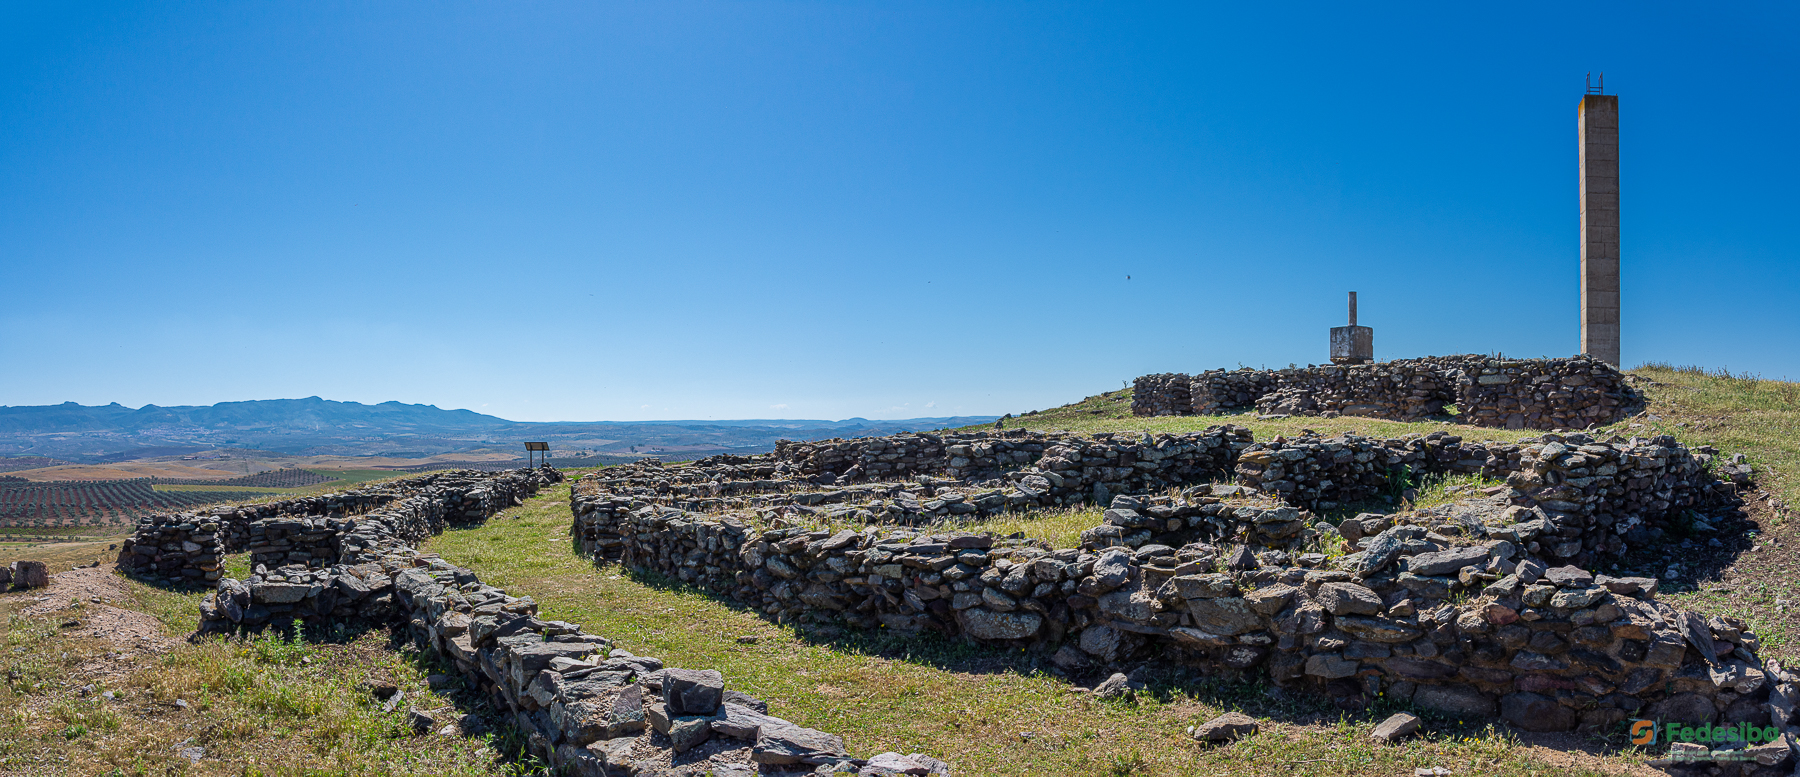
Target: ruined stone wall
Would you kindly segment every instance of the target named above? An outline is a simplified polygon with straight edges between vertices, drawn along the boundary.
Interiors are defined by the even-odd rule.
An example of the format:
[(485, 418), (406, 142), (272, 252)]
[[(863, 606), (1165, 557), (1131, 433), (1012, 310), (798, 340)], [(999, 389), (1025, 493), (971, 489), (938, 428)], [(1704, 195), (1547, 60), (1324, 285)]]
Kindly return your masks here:
[(1517, 508), (1516, 517), (1544, 557), (1562, 563), (1590, 564), (1602, 556), (1623, 556), (1632, 545), (1654, 541), (1686, 512), (1740, 504), (1734, 486), (1711, 473), (1718, 452), (1709, 447), (1691, 451), (1668, 436), (1599, 441), (1586, 434), (1546, 435), (1514, 444), (1466, 443), (1458, 436), (1435, 432), (1420, 438), (1380, 440), (1352, 435), (1336, 438), (1309, 437), (1251, 445), (1239, 456), (1236, 471), (1241, 483), (1278, 495), (1286, 502), (1311, 509), (1330, 509), (1397, 492), (1399, 484), (1427, 474), (1478, 474), (1508, 483), (1503, 495)]
[(1255, 405), (1259, 413), (1316, 416), (1344, 415), (1414, 421), (1442, 413), (1445, 405), (1456, 402), (1457, 376), (1472, 362), (1471, 357), (1442, 357), (1396, 361), (1363, 365), (1327, 365), (1311, 368), (1276, 371), (1275, 389), (1257, 400)]
[[(1098, 434), (1088, 437), (1064, 433), (1047, 433), (1022, 430), (934, 435), (903, 435), (810, 443), (780, 442), (772, 458), (781, 462), (773, 474), (810, 482), (843, 484), (883, 479), (916, 478), (923, 475), (940, 475), (962, 481), (1014, 481), (1037, 493), (1087, 499), (1097, 486), (1110, 493), (1128, 493), (1195, 482), (1229, 472), (1238, 449), (1251, 443), (1250, 430), (1229, 424), (1189, 434)], [(1040, 478), (1027, 485), (1022, 480), (1032, 473)]]
[(1465, 368), (1458, 380), (1456, 404), (1461, 412), (1458, 420), (1477, 426), (1542, 429), (1584, 429), (1591, 425), (1613, 423), (1642, 403), (1642, 398), (1627, 383), (1624, 374), (1607, 362), (1578, 357), (1567, 359), (1520, 360), (1492, 359)]
[[(224, 579), (201, 605), (203, 632), (254, 629), (278, 620), (317, 623), (350, 620), (400, 624), (417, 647), (440, 655), (472, 691), (487, 697), (526, 738), (529, 750), (564, 774), (598, 777), (621, 774), (657, 774), (702, 757), (714, 775), (854, 773), (868, 762), (850, 758), (841, 738), (769, 715), (767, 703), (728, 687), (717, 671), (669, 668), (656, 658), (633, 655), (571, 623), (540, 620), (536, 602), (481, 582), (474, 573), (410, 547), (450, 516), (463, 515), (468, 494), (434, 494), (442, 507), (430, 510), (423, 495), (343, 525), (343, 563), (320, 569), (294, 564), (271, 570), (261, 565), (248, 581)], [(561, 479), (553, 470), (524, 471), (507, 486), (488, 484), (489, 505)], [(949, 775), (949, 766), (927, 756), (886, 753), (879, 761), (922, 774)], [(414, 709), (414, 726), (427, 731), (449, 722)]]
[(1186, 374), (1165, 373), (1142, 376), (1135, 380), (1131, 410), (1135, 416), (1166, 416), (1191, 414), (1190, 384), (1192, 377)]
[(400, 503), (411, 503), (398, 514), (410, 517), (399, 524), (432, 534), (436, 523), (476, 520), (517, 503), (532, 476), (518, 472), (444, 471), (338, 493), (249, 505), (228, 506), (190, 513), (153, 515), (139, 518), (133, 535), (122, 543), (118, 565), (134, 573), (192, 582), (219, 580), (223, 554), (251, 550), (257, 563), (335, 563), (338, 553), (338, 537), (355, 529), (354, 516)]
[(1399, 496), (1408, 476), (1435, 474), (1478, 474), (1497, 480), (1519, 470), (1521, 457), (1519, 446), (1486, 442), (1465, 444), (1462, 437), (1439, 431), (1421, 436), (1383, 440), (1351, 434), (1333, 438), (1311, 436), (1252, 444), (1239, 455), (1235, 469), (1240, 482), (1278, 496), (1290, 503), (1310, 509), (1329, 510), (1386, 495)]
[(1252, 408), (1258, 400), (1275, 389), (1278, 381), (1275, 375), (1269, 371), (1242, 368), (1233, 371), (1211, 370), (1192, 376), (1189, 385), (1189, 411), (1178, 415), (1211, 415), (1236, 410)]
[(318, 566), (336, 564), (346, 549), (346, 539), (351, 550), (361, 547), (356, 537), (359, 524), (368, 523), (394, 533), (393, 539), (410, 544), (442, 531), (444, 527), (472, 523), (519, 504), (550, 478), (561, 478), (554, 470), (517, 470), (494, 473), (458, 472), (425, 477), (410, 489), (418, 495), (404, 497), (362, 517), (341, 519), (324, 516), (284, 516), (258, 519), (247, 525), (244, 547), (252, 553), (252, 563), (276, 567), (293, 564)]
[[(1236, 464), (1242, 485), (1202, 484), (1170, 489), (1165, 478), (1131, 480), (1106, 446), (1123, 445), (1155, 472), (1165, 465), (1144, 454), (1198, 443), (1175, 436), (1118, 442), (1112, 437), (1051, 439), (1035, 465), (1011, 472), (998, 509), (1051, 505), (1057, 489), (1085, 483), (1116, 483), (1100, 525), (1083, 533), (1080, 548), (1057, 549), (1026, 537), (995, 537), (957, 530), (947, 510), (927, 529), (886, 524), (887, 505), (902, 496), (935, 501), (973, 484), (898, 484), (865, 503), (841, 502), (860, 529), (791, 525), (806, 514), (764, 509), (703, 515), (630, 493), (633, 474), (585, 479), (572, 490), (573, 537), (594, 558), (691, 584), (786, 622), (815, 621), (902, 633), (930, 631), (991, 645), (1042, 651), (1069, 672), (1129, 661), (1157, 660), (1267, 674), (1278, 683), (1308, 687), (1350, 703), (1365, 703), (1379, 693), (1459, 715), (1500, 715), (1529, 730), (1603, 729), (1631, 715), (1693, 722), (1792, 721), (1794, 684), (1756, 658), (1757, 640), (1739, 622), (1681, 613), (1655, 600), (1655, 579), (1595, 576), (1570, 563), (1594, 558), (1559, 547), (1566, 527), (1542, 505), (1573, 479), (1596, 477), (1599, 462), (1634, 458), (1634, 474), (1581, 483), (1590, 515), (1655, 515), (1729, 492), (1706, 472), (1710, 451), (1687, 452), (1666, 439), (1597, 443), (1583, 435), (1551, 435), (1519, 445), (1478, 444), (1442, 432), (1392, 441), (1350, 437), (1238, 446), (1236, 435), (1214, 429), (1204, 436)], [(1479, 472), (1492, 477), (1536, 473), (1523, 491), (1503, 486), (1451, 506), (1391, 515), (1366, 514), (1330, 527), (1307, 508), (1392, 486), (1401, 469), (1414, 473)], [(1095, 460), (1092, 478), (1071, 467), (1071, 454)]]
[[(1367, 549), (1339, 561), (1293, 548), (1312, 516), (1268, 502), (1184, 498), (1157, 505), (1119, 498), (1108, 525), (1166, 527), (1171, 519), (1220, 542), (1054, 550), (1028, 540), (869, 526), (863, 529), (760, 528), (733, 517), (703, 516), (665, 508), (615, 509), (605, 494), (575, 494), (575, 535), (586, 551), (710, 590), (785, 621), (826, 621), (899, 632), (934, 631), (986, 644), (1054, 652), (1053, 662), (1067, 669), (1155, 658), (1237, 671), (1266, 671), (1273, 680), (1364, 703), (1378, 693), (1458, 715), (1501, 715), (1530, 730), (1603, 729), (1631, 715), (1701, 723), (1767, 720), (1789, 689), (1770, 695), (1770, 670), (1755, 657), (1756, 639), (1738, 622), (1679, 612), (1654, 600), (1655, 580), (1599, 578), (1570, 565), (1553, 568), (1531, 556), (1497, 514), (1490, 531), (1482, 522), (1394, 523), (1366, 540)], [(1249, 543), (1229, 552), (1224, 541)]]
[(1517, 360), (1465, 355), (1401, 360), (1364, 365), (1330, 365), (1278, 370), (1214, 370), (1192, 376), (1165, 374), (1140, 377), (1134, 387), (1133, 413), (1140, 416), (1214, 414), (1254, 407), (1262, 414), (1325, 416), (1351, 415), (1410, 421), (1446, 413), (1446, 406), (1455, 405), (1459, 421), (1477, 426), (1546, 429), (1579, 429), (1615, 421), (1641, 402), (1616, 367), (1586, 358)]

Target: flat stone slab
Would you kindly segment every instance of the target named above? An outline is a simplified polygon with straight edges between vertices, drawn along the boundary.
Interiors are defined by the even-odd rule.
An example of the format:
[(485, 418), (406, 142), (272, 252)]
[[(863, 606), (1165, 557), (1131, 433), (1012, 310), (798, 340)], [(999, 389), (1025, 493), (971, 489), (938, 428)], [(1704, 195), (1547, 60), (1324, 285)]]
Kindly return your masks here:
[(1416, 732), (1419, 728), (1421, 722), (1418, 716), (1407, 713), (1396, 713), (1379, 724), (1371, 734), (1371, 739), (1385, 743), (1390, 743)]
[(1217, 717), (1198, 726), (1193, 731), (1194, 738), (1201, 741), (1218, 742), (1232, 740), (1255, 734), (1259, 731), (1259, 724), (1256, 719), (1239, 712), (1231, 712)]

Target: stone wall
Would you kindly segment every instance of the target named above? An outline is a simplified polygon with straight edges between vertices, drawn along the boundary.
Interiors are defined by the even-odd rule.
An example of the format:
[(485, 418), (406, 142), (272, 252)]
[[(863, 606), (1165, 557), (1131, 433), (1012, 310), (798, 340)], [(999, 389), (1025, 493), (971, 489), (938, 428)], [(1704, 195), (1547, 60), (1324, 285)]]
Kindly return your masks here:
[[(1238, 451), (1253, 439), (1248, 429), (1225, 424), (1188, 434), (1098, 434), (1088, 437), (1064, 433), (1046, 433), (1021, 430), (933, 435), (910, 435), (803, 443), (780, 441), (771, 458), (782, 463), (770, 474), (803, 482), (837, 484), (938, 475), (966, 482), (1020, 482), (1031, 473), (1040, 477), (1027, 488), (1057, 498), (1072, 496), (1084, 501), (1098, 488), (1113, 494), (1181, 485), (1228, 474)], [(765, 481), (745, 486), (773, 486)]]
[(1328, 365), (1279, 370), (1213, 370), (1196, 375), (1162, 374), (1139, 377), (1133, 392), (1133, 413), (1140, 416), (1214, 414), (1254, 407), (1262, 414), (1325, 416), (1351, 415), (1410, 421), (1445, 413), (1448, 405), (1456, 406), (1458, 421), (1476, 426), (1546, 429), (1580, 429), (1617, 420), (1642, 402), (1614, 366), (1586, 358), (1518, 360), (1466, 355), (1400, 360), (1364, 365)]
[(1166, 416), (1191, 414), (1190, 383), (1192, 377), (1177, 373), (1164, 373), (1143, 376), (1135, 379), (1131, 410), (1135, 416)]
[[(1552, 436), (1515, 447), (1465, 443), (1455, 435), (1439, 434), (1402, 440), (1316, 439), (1247, 446), (1236, 460), (1242, 480), (1247, 462), (1266, 476), (1281, 461), (1290, 489), (1208, 484), (1109, 495), (1102, 525), (1083, 533), (1081, 548), (1058, 549), (1026, 537), (992, 537), (938, 524), (924, 529), (887, 525), (873, 508), (858, 528), (793, 525), (796, 514), (759, 510), (700, 514), (646, 498), (633, 472), (586, 478), (572, 490), (573, 536), (596, 559), (681, 580), (786, 622), (814, 621), (901, 633), (932, 631), (984, 644), (1039, 651), (1068, 672), (1149, 659), (1231, 672), (1264, 672), (1277, 683), (1309, 688), (1354, 706), (1382, 694), (1457, 715), (1499, 715), (1529, 730), (1605, 729), (1628, 717), (1788, 726), (1793, 722), (1794, 678), (1756, 658), (1757, 638), (1736, 621), (1680, 612), (1655, 599), (1655, 579), (1596, 577), (1544, 540), (1565, 529), (1543, 506), (1547, 492), (1530, 482), (1431, 510), (1364, 515), (1332, 527), (1304, 508), (1278, 500), (1332, 496), (1327, 480), (1386, 487), (1398, 465), (1422, 472), (1563, 473), (1552, 477), (1592, 477), (1598, 460), (1633, 459), (1648, 470), (1606, 482), (1589, 481), (1592, 516), (1656, 507), (1642, 497), (1659, 493), (1669, 506), (1729, 490), (1705, 479), (1708, 452), (1681, 451), (1668, 440), (1595, 442), (1582, 435)], [(1017, 486), (1052, 469), (1048, 460), (1107, 440), (1058, 438), (1032, 467), (1008, 473)], [(705, 467), (692, 467), (682, 478), (705, 479)], [(1595, 462), (1568, 457), (1571, 444)]]
[[(1258, 400), (1275, 389), (1277, 382), (1276, 375), (1269, 371), (1242, 368), (1233, 371), (1211, 370), (1192, 376), (1189, 385), (1189, 411), (1176, 415), (1213, 415), (1235, 410), (1253, 408)], [(1134, 390), (1134, 405), (1137, 399)]]
[[(223, 579), (202, 604), (202, 632), (250, 631), (281, 620), (317, 624), (346, 621), (400, 624), (415, 645), (444, 659), (471, 689), (488, 698), (527, 739), (528, 749), (564, 774), (598, 777), (626, 774), (665, 774), (680, 766), (699, 763), (716, 775), (856, 773), (869, 762), (849, 757), (841, 738), (769, 715), (767, 703), (727, 687), (720, 672), (665, 667), (657, 658), (632, 655), (574, 624), (540, 619), (536, 602), (481, 582), (473, 572), (412, 548), (421, 538), (468, 513), (473, 491), (438, 489), (349, 521), (322, 520), (301, 526), (310, 535), (336, 532), (342, 562), (326, 567), (291, 564), (272, 569), (260, 564), (248, 580)], [(511, 473), (483, 485), (484, 504), (501, 508), (560, 476), (553, 469)], [(949, 775), (949, 766), (927, 756), (884, 753), (877, 761), (920, 774)], [(414, 726), (428, 731), (448, 722), (414, 709)], [(265, 537), (279, 520), (262, 522)]]
[(478, 520), (514, 504), (536, 487), (527, 484), (541, 476), (522, 471), (446, 471), (342, 492), (248, 505), (223, 506), (197, 512), (140, 516), (134, 534), (123, 542), (118, 558), (119, 567), (133, 573), (189, 582), (216, 581), (221, 575), (220, 564), (225, 553), (250, 550), (256, 563), (281, 565), (290, 562), (331, 564), (337, 560), (339, 537), (355, 530), (354, 516), (397, 503), (411, 504), (403, 510), (408, 519), (397, 522), (422, 537), (441, 529), (441, 524)]
[(1707, 446), (1693, 452), (1669, 437), (1596, 440), (1587, 434), (1549, 434), (1514, 444), (1466, 443), (1459, 436), (1436, 432), (1419, 438), (1379, 440), (1351, 435), (1335, 438), (1308, 437), (1254, 444), (1239, 455), (1236, 470), (1240, 483), (1278, 495), (1288, 503), (1312, 509), (1332, 509), (1394, 492), (1417, 476), (1431, 474), (1477, 474), (1507, 481), (1504, 497), (1521, 510), (1544, 557), (1560, 563), (1590, 564), (1602, 556), (1622, 556), (1633, 546), (1658, 540), (1669, 525), (1689, 511), (1739, 506), (1736, 484), (1724, 482), (1712, 473), (1718, 451)]

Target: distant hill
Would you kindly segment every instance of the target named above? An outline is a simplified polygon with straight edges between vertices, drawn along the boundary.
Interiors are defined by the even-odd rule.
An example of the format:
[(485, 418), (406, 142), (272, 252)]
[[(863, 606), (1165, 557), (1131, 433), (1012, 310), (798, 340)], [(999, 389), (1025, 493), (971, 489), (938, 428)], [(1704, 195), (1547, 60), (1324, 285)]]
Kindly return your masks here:
[(338, 429), (388, 433), (433, 430), (460, 430), (508, 425), (510, 421), (465, 410), (444, 410), (431, 405), (412, 405), (391, 401), (374, 405), (326, 400), (315, 396), (302, 399), (260, 400), (218, 403), (214, 405), (162, 407), (149, 404), (135, 410), (116, 403), (103, 406), (86, 406), (71, 402), (49, 406), (0, 407), (0, 434), (35, 434), (110, 431), (141, 431), (162, 428), (202, 427), (216, 429), (316, 431)]
[(522, 441), (548, 441), (557, 455), (697, 457), (722, 452), (752, 453), (771, 450), (776, 440), (867, 436), (991, 423), (993, 416), (936, 417), (895, 420), (813, 420), (771, 419), (610, 422), (522, 423), (469, 411), (390, 401), (373, 405), (310, 397), (303, 399), (259, 400), (192, 406), (130, 408), (122, 405), (86, 406), (71, 402), (48, 406), (0, 407), (0, 456), (50, 457), (87, 464), (184, 457), (230, 449), (233, 458), (254, 458), (257, 451), (285, 455), (372, 456), (420, 458), (449, 453), (482, 452), (520, 453)]

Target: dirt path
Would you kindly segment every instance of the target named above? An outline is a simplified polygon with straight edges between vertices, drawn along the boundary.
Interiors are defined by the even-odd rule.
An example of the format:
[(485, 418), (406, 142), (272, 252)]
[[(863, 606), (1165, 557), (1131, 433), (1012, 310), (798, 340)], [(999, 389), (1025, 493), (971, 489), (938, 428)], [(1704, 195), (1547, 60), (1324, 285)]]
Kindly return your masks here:
[(64, 634), (71, 637), (85, 637), (110, 641), (119, 654), (151, 654), (163, 652), (181, 641), (165, 634), (159, 621), (151, 614), (118, 606), (132, 604), (124, 579), (116, 573), (113, 563), (95, 567), (84, 567), (53, 574), (48, 588), (17, 595), (34, 597), (36, 601), (22, 610), (25, 615), (52, 616), (66, 612), (69, 617), (65, 622)]

